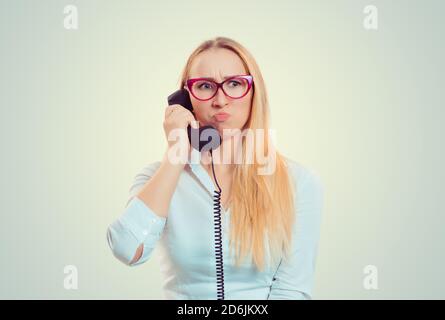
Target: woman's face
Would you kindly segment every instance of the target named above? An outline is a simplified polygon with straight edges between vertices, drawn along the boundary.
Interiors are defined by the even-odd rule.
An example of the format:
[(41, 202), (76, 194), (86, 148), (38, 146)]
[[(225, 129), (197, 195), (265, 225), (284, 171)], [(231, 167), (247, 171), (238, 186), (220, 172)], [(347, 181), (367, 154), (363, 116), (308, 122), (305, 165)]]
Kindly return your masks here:
[[(206, 101), (202, 101), (197, 99), (190, 94), (195, 116), (198, 121), (200, 126), (210, 125), (216, 128), (224, 140), (223, 129), (242, 129), (246, 123), (249, 117), (253, 92), (252, 87), (244, 97), (238, 99), (234, 99), (226, 96), (220, 88), (214, 97)], [(193, 61), (189, 74), (189, 79), (194, 78), (208, 77), (219, 83), (229, 76), (247, 74), (241, 59), (233, 52), (227, 49), (218, 48), (207, 50), (199, 54)], [(221, 112), (230, 114), (227, 118), (222, 118), (214, 115)]]

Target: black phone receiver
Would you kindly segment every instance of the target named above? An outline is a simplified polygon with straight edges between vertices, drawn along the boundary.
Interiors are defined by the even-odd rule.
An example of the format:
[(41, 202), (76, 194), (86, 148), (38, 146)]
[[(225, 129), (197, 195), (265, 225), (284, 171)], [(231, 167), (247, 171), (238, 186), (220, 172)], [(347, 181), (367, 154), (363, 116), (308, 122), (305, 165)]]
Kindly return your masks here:
[[(189, 125), (187, 129), (188, 136), (191, 146), (200, 152), (203, 151), (213, 150), (219, 147), (221, 143), (221, 138), (218, 131), (213, 127), (209, 125), (201, 127), (197, 129), (193, 128)], [(189, 110), (194, 114), (192, 105), (189, 93), (186, 89), (180, 89), (168, 96), (168, 105), (178, 104)]]

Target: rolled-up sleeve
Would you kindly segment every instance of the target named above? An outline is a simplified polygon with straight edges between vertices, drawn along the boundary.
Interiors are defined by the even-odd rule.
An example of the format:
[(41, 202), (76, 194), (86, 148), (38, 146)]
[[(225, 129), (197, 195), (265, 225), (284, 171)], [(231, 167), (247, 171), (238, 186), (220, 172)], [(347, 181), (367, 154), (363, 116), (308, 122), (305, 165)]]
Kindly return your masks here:
[(292, 249), (288, 259), (282, 259), (272, 280), (272, 283), (268, 299), (273, 300), (301, 300), (312, 299), (312, 290), (314, 282), (315, 267), (318, 248), (323, 202), (323, 188), (319, 176), (312, 171), (306, 169), (301, 177), (301, 183), (298, 184), (296, 202), (296, 222), (293, 229)]
[[(123, 213), (107, 228), (107, 241), (115, 257), (127, 265), (132, 266), (140, 265), (149, 259), (164, 229), (166, 222), (166, 218), (160, 216), (155, 213), (140, 199), (135, 195), (154, 173), (157, 167), (155, 163), (145, 168), (135, 177), (135, 181), (130, 189), (130, 197)], [(143, 254), (137, 262), (130, 264), (138, 248), (143, 243)]]

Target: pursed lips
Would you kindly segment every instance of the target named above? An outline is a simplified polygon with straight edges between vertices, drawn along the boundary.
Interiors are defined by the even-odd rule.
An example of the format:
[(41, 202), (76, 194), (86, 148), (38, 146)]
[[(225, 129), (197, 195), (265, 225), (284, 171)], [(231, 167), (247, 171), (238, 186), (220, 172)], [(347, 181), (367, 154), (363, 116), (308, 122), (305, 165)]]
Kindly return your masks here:
[(230, 114), (222, 112), (219, 112), (214, 115), (214, 117), (215, 117), (217, 121), (223, 121), (230, 117)]

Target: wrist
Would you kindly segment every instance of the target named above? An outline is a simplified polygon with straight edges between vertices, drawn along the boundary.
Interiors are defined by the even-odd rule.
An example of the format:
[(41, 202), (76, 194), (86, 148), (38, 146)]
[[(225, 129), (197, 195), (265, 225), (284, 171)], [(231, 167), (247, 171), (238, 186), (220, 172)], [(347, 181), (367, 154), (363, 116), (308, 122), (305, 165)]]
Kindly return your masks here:
[(168, 147), (164, 154), (162, 162), (163, 163), (169, 167), (173, 169), (183, 169), (187, 163), (187, 158), (184, 156), (178, 156), (177, 152), (169, 147)]

